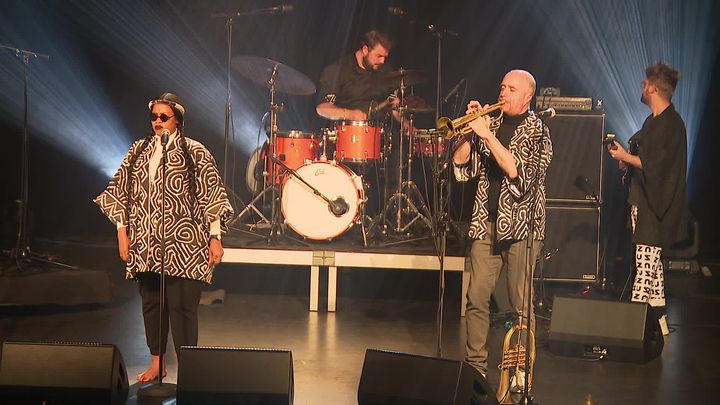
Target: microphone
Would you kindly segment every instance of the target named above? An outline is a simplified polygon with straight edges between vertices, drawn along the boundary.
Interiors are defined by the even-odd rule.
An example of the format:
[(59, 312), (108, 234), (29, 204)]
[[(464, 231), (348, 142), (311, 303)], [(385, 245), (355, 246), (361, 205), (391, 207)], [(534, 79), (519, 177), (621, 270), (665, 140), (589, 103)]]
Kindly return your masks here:
[(407, 12), (403, 9), (399, 7), (388, 7), (387, 11), (388, 11), (389, 14), (397, 16), (406, 16), (407, 14)]
[(535, 115), (540, 117), (543, 118), (553, 118), (556, 114), (556, 112), (554, 108), (551, 107), (546, 109), (535, 113)]
[(465, 83), (466, 79), (462, 78), (447, 94), (443, 99), (442, 102), (443, 104), (447, 102), (452, 96), (456, 94), (461, 86)]
[(162, 146), (166, 146), (168, 142), (170, 134), (169, 130), (164, 128), (161, 134), (161, 142)]
[(329, 202), (328, 207), (331, 213), (337, 217), (339, 217), (343, 215), (349, 211), (349, 206), (346, 200), (342, 197), (335, 197)]
[(460, 35), (457, 32), (440, 27), (431, 24), (427, 27), (430, 32), (436, 35), (442, 36), (443, 35), (448, 35), (456, 37)]
[(281, 14), (290, 12), (294, 11), (294, 6), (290, 4), (281, 4), (277, 6), (260, 9), (250, 11), (246, 12), (237, 12), (234, 16), (259, 15), (268, 15)]

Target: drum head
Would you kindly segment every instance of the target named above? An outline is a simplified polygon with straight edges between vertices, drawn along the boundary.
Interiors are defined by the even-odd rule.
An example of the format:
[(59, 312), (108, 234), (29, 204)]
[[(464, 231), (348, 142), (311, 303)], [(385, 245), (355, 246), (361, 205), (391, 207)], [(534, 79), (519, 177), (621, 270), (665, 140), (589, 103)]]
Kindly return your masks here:
[(265, 146), (258, 148), (251, 154), (246, 167), (246, 184), (249, 190), (253, 195), (257, 195), (263, 188), (263, 181), (262, 179), (264, 163), (264, 156), (266, 148)]
[(296, 169), (297, 174), (331, 200), (341, 200), (347, 204), (347, 211), (340, 215), (333, 214), (330, 210), (329, 204), (314, 193), (312, 189), (293, 176), (286, 177), (282, 189), (281, 208), (287, 224), (300, 235), (315, 240), (327, 240), (337, 237), (351, 227), (359, 211), (363, 193), (361, 183), (353, 172), (333, 162), (313, 162)]

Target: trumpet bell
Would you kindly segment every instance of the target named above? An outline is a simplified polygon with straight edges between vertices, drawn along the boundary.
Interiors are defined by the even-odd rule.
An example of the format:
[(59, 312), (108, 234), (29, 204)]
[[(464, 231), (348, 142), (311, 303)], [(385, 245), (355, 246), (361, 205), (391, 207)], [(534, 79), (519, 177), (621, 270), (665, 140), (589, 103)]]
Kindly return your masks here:
[(503, 100), (482, 110), (475, 111), (453, 120), (447, 117), (442, 117), (437, 120), (436, 124), (436, 128), (442, 132), (445, 132), (446, 139), (451, 139), (457, 136), (464, 136), (471, 133), (472, 129), (469, 125), (469, 123), (480, 117), (487, 115), (499, 110), (501, 114), (496, 118), (492, 118), (491, 123), (495, 123), (501, 119), (503, 115), (502, 107), (506, 102)]
[(440, 117), (436, 124), (436, 128), (442, 133), (444, 133), (447, 139), (453, 138), (455, 136), (453, 122), (450, 118), (446, 117)]

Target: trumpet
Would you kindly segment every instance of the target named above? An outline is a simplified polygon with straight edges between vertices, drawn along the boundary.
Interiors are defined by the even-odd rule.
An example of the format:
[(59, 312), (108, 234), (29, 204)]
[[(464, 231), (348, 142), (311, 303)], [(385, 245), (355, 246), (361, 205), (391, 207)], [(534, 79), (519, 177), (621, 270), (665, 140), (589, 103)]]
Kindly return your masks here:
[[(528, 389), (532, 389), (534, 370), (534, 364), (536, 356), (535, 336), (533, 331), (525, 325), (516, 325), (507, 331), (504, 341), (502, 360), (498, 367), (500, 371), (500, 381), (497, 393), (497, 399), (500, 404), (514, 404), (511, 394), (511, 376), (514, 374), (516, 383), (520, 381), (524, 381), (524, 372), (526, 351), (529, 351), (529, 362)], [(522, 331), (530, 334), (530, 346), (528, 349), (521, 341)], [(513, 346), (512, 341), (515, 338), (517, 342)]]
[(484, 109), (473, 112), (452, 120), (447, 117), (442, 117), (437, 120), (436, 127), (441, 133), (445, 133), (445, 139), (451, 139), (457, 136), (464, 136), (468, 135), (472, 132), (472, 128), (469, 125), (469, 123), (480, 117), (490, 114), (500, 109), (499, 117), (492, 118), (491, 123), (499, 121), (503, 115), (502, 106), (506, 103), (503, 99), (501, 101)]

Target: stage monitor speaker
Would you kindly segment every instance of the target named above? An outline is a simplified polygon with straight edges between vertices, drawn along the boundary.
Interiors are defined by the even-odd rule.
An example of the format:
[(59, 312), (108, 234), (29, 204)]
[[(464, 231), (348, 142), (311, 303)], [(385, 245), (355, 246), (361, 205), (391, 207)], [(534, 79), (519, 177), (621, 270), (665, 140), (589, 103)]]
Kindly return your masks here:
[(495, 393), (480, 373), (467, 363), (460, 361), (373, 349), (367, 349), (358, 390), (358, 405), (408, 405), (413, 404), (434, 405), (475, 404), (480, 405), (497, 404)]
[(600, 265), (599, 232), (599, 208), (594, 206), (568, 206), (560, 207), (546, 206), (546, 221), (544, 251), (550, 256), (542, 262), (542, 268), (538, 267), (535, 273), (535, 277), (556, 281), (596, 281), (599, 276)]
[(601, 199), (603, 143), (604, 137), (604, 114), (583, 114), (559, 113), (554, 117), (545, 121), (549, 129), (553, 147), (553, 158), (548, 170), (546, 178), (546, 197), (550, 200), (556, 199), (587, 200), (586, 196), (595, 193)]
[(284, 405), (293, 404), (293, 370), (292, 353), (288, 350), (250, 348), (205, 347), (183, 346), (178, 357), (177, 404), (243, 404)]
[(43, 403), (82, 404), (125, 404), (128, 396), (129, 385), (125, 365), (120, 352), (114, 345), (86, 343), (53, 343), (3, 342), (0, 358), (0, 404), (36, 404)]
[(563, 297), (555, 297), (553, 307), (549, 337), (549, 350), (556, 355), (594, 359), (603, 358), (616, 361), (640, 363), (645, 363), (655, 358), (662, 352), (664, 341), (657, 320), (652, 318), (648, 305), (644, 303), (610, 301), (591, 299)]

